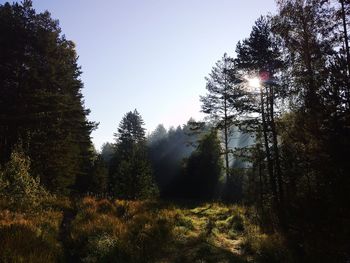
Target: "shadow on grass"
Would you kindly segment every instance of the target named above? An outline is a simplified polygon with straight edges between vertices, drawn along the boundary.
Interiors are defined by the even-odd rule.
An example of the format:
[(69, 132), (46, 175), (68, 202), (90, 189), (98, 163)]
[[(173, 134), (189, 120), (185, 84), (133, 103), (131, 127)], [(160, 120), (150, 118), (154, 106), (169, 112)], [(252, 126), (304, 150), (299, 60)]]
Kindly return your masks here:
[(200, 262), (213, 263), (224, 263), (228, 262), (237, 263), (244, 263), (248, 262), (242, 255), (235, 254), (228, 250), (221, 247), (216, 246), (208, 242), (204, 241), (200, 241), (194, 244), (189, 244), (182, 248), (181, 252), (177, 256), (177, 258), (169, 262), (180, 263)]

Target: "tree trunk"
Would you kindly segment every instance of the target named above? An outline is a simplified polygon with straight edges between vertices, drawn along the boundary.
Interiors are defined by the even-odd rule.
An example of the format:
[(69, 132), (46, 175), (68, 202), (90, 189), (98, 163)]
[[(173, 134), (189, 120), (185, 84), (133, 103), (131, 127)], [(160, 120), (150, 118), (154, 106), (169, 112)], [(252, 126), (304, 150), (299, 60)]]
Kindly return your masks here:
[(343, 27), (344, 33), (343, 31), (346, 51), (347, 70), (348, 75), (347, 73), (347, 98), (348, 108), (350, 108), (350, 85), (349, 81), (350, 73), (350, 60), (349, 41), (347, 32), (346, 15), (344, 3), (344, 0), (339, 0), (341, 4), (341, 12)]
[(261, 89), (260, 94), (261, 113), (263, 128), (263, 133), (265, 150), (267, 162), (268, 172), (269, 176), (269, 180), (273, 196), (274, 204), (277, 208), (279, 207), (278, 202), (277, 187), (276, 182), (273, 171), (273, 163), (272, 163), (270, 150), (268, 136), (268, 127), (267, 125), (265, 112), (264, 99), (262, 90)]
[(280, 160), (277, 135), (276, 127), (274, 119), (274, 93), (273, 84), (269, 84), (269, 98), (270, 108), (269, 106), (270, 114), (270, 126), (272, 135), (273, 143), (273, 149), (274, 153), (273, 157), (275, 165), (275, 169), (274, 170), (276, 174), (278, 187), (279, 209), (278, 207), (279, 219), (283, 228), (285, 228), (286, 224), (285, 223), (285, 215), (284, 208), (285, 210), (284, 203), (285, 205), (284, 193), (284, 189), (282, 177), (282, 173), (280, 164)]
[(226, 183), (229, 183), (230, 176), (229, 169), (229, 157), (228, 144), (228, 140), (229, 130), (227, 119), (227, 99), (226, 90), (224, 96), (225, 96), (224, 101), (224, 128), (225, 152), (225, 159), (226, 177)]
[(270, 91), (269, 97), (270, 105), (270, 109), (269, 107), (270, 113), (270, 125), (273, 141), (274, 160), (276, 169), (274, 170), (276, 171), (279, 194), (280, 201), (283, 205), (284, 199), (283, 182), (282, 178), (282, 174), (280, 164), (280, 158), (279, 154), (278, 143), (276, 127), (274, 119), (274, 94), (273, 87), (272, 85), (269, 87)]

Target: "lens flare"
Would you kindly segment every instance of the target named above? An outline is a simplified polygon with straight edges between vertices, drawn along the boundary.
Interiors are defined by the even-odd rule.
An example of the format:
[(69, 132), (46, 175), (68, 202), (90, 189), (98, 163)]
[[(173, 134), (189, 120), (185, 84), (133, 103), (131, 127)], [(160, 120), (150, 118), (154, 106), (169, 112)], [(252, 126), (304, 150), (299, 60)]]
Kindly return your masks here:
[(255, 77), (251, 78), (247, 78), (248, 84), (250, 87), (255, 88), (259, 88), (261, 86), (261, 82), (259, 78)]

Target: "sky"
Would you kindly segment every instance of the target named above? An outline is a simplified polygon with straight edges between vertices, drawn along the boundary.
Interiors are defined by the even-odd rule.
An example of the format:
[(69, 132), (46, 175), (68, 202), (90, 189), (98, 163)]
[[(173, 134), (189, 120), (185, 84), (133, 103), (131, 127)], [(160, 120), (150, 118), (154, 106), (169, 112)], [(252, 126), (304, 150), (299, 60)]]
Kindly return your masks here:
[(59, 20), (62, 31), (66, 38), (75, 42), (80, 64), (83, 72), (81, 77), (84, 84), (83, 94), (85, 98), (85, 106), (91, 110), (89, 120), (99, 122), (98, 129), (92, 133), (93, 141), (97, 150), (106, 142), (113, 142), (113, 135), (125, 113), (137, 109), (143, 118), (148, 133), (162, 123), (167, 128), (184, 124), (192, 117), (198, 120), (204, 117), (200, 110), (199, 95), (206, 95), (205, 78), (210, 72), (216, 61), (226, 52), (233, 57), (237, 42), (248, 37), (255, 20), (261, 15), (276, 12), (275, 0), (98, 0), (33, 0), (33, 6), (39, 12), (47, 10), (51, 13), (53, 18)]

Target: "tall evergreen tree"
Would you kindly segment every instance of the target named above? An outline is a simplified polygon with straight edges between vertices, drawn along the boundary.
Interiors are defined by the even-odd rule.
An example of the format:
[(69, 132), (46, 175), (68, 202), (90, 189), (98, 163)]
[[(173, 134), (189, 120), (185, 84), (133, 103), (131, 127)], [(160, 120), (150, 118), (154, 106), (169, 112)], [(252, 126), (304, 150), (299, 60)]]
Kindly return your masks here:
[(112, 160), (110, 175), (111, 177), (111, 190), (116, 197), (128, 199), (141, 199), (155, 197), (157, 193), (157, 189), (154, 181), (146, 144), (145, 131), (143, 127), (144, 123), (139, 113), (135, 108), (134, 112), (130, 112), (126, 113), (119, 125), (118, 133), (115, 133), (116, 145), (116, 153)]
[(74, 185), (78, 177), (83, 178), (87, 175), (89, 168), (86, 162), (90, 162), (91, 150), (90, 134), (95, 125), (87, 120), (88, 111), (84, 107), (81, 91), (83, 84), (80, 79), (81, 72), (77, 62), (77, 56), (74, 43), (62, 36), (58, 21), (52, 19), (48, 11), (37, 14), (33, 8), (30, 0), (25, 0), (21, 4), (17, 3), (0, 5), (0, 132), (0, 159), (2, 164), (7, 161), (15, 144), (21, 142), (25, 152), (31, 160), (31, 169), (49, 189), (67, 191)]
[(219, 179), (223, 168), (222, 161), (220, 140), (219, 140), (216, 129), (204, 135), (200, 140), (197, 148), (186, 161), (183, 182), (185, 189), (185, 196), (196, 199), (205, 200), (209, 200), (215, 198), (218, 193), (214, 192), (218, 189)]
[(242, 79), (237, 76), (237, 73), (233, 59), (225, 54), (224, 55), (221, 60), (218, 61), (205, 81), (207, 81), (206, 88), (208, 92), (205, 96), (201, 96), (202, 108), (203, 112), (209, 115), (214, 124), (215, 129), (220, 130), (223, 134), (224, 147), (223, 152), (225, 159), (225, 170), (227, 183), (229, 182), (230, 176), (230, 159), (232, 162), (232, 150), (229, 146), (230, 139), (234, 131), (233, 126), (237, 121), (241, 112), (241, 106), (244, 105), (244, 101), (246, 98), (246, 94), (240, 85)]
[[(256, 134), (257, 145), (264, 145), (264, 156), (259, 158), (259, 161), (266, 159), (266, 164), (269, 181), (269, 189), (272, 193), (274, 205), (283, 221), (283, 215), (284, 191), (280, 159), (279, 147), (277, 137), (276, 116), (278, 116), (278, 103), (285, 92), (281, 92), (281, 87), (277, 77), (280, 73), (283, 65), (280, 48), (276, 39), (271, 33), (271, 19), (266, 17), (260, 17), (255, 23), (249, 38), (243, 41), (238, 43), (236, 48), (237, 56), (236, 63), (238, 68), (244, 72), (242, 74), (259, 76), (259, 88), (256, 101), (257, 104), (256, 111), (259, 115), (254, 121), (244, 122)], [(260, 138), (263, 142), (259, 142)], [(248, 128), (243, 125), (242, 127)]]

